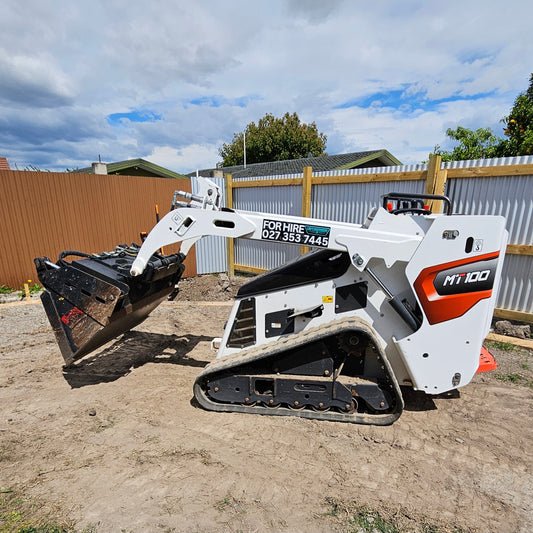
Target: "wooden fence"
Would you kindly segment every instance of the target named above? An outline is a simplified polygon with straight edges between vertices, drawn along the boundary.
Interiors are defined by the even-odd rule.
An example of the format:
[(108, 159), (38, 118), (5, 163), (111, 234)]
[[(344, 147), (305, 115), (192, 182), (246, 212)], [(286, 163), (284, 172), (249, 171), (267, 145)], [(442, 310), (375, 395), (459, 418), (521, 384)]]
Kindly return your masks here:
[[(127, 176), (1, 170), (0, 175), (0, 190), (2, 201), (0, 209), (0, 284), (17, 289), (29, 280), (37, 281), (33, 260), (37, 256), (49, 256), (54, 262), (63, 249), (77, 250), (89, 253), (96, 253), (113, 250), (116, 245), (123, 243), (140, 242), (139, 233), (143, 231), (149, 232), (156, 223), (155, 209), (158, 204), (161, 216), (169, 211), (173, 194), (176, 189), (191, 191), (189, 180)], [(196, 274), (195, 250), (191, 250), (186, 262), (185, 276), (192, 276)], [(179, 250), (179, 246), (165, 247), (165, 253), (174, 253)]]
[[(313, 194), (319, 186), (339, 184), (366, 184), (384, 182), (392, 182), (390, 190), (395, 190), (394, 181), (398, 186), (412, 180), (422, 182), (419, 187), (429, 194), (444, 195), (450, 181), (463, 178), (507, 177), (528, 176), (529, 192), (530, 197), (525, 199), (531, 212), (533, 200), (533, 164), (527, 164), (461, 168), (442, 168), (440, 155), (430, 158), (427, 170), (392, 172), (379, 172), (363, 174), (314, 175), (311, 167), (304, 168), (302, 177), (296, 177), (234, 181), (230, 175), (226, 175), (226, 206), (230, 208), (242, 209), (242, 205), (234, 205), (234, 195), (236, 190), (256, 187), (257, 195), (261, 194), (258, 188), (296, 186), (301, 187), (301, 215), (307, 217), (312, 215), (314, 207), (312, 203)], [(228, 239), (228, 270), (231, 275), (236, 270), (258, 274), (266, 270), (262, 267), (235, 263), (235, 247), (233, 239)], [(529, 311), (525, 312), (513, 309), (497, 308), (494, 316), (533, 323), (533, 313)], [(511, 241), (507, 248), (507, 255), (512, 256), (533, 256), (533, 244), (515, 243)], [(442, 212), (442, 202), (437, 202), (432, 207), (433, 212)], [(531, 284), (531, 280), (521, 280), (522, 282)], [(307, 251), (303, 246), (300, 253)]]

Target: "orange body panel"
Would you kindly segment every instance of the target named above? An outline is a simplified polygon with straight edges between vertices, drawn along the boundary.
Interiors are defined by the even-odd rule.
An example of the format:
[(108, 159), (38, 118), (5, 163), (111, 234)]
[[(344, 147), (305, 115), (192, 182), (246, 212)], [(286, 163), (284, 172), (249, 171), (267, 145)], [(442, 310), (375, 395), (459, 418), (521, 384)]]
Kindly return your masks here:
[(492, 253), (433, 266), (423, 269), (414, 283), (414, 287), (423, 309), (430, 324), (435, 324), (449, 320), (463, 315), (477, 303), (482, 300), (491, 297), (493, 289), (471, 292), (465, 292), (457, 294), (452, 294), (440, 295), (435, 288), (434, 281), (437, 275), (442, 271), (487, 260), (495, 259), (499, 257), (499, 252)]
[(489, 350), (482, 345), (480, 356), (480, 360), (479, 367), (476, 373), (480, 373), (497, 369), (497, 364), (495, 359), (493, 355), (488, 351)]

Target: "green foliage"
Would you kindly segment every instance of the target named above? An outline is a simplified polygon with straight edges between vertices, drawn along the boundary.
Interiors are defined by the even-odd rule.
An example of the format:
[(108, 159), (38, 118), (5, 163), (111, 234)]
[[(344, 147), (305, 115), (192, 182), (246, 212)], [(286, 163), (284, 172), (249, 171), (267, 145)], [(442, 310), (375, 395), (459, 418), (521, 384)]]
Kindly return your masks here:
[(349, 524), (354, 528), (353, 531), (363, 531), (366, 533), (373, 533), (376, 531), (382, 533), (399, 533), (399, 530), (393, 520), (384, 519), (377, 511), (372, 511), (362, 507), (357, 514), (352, 516), (349, 520)]
[(34, 284), (29, 284), (29, 290), (30, 294), (36, 294), (40, 293), (43, 289), (42, 285), (41, 285), (38, 283), (32, 283)]
[(225, 498), (217, 501), (214, 506), (217, 511), (222, 512), (230, 512), (236, 515), (243, 515), (247, 513), (248, 508), (244, 501), (240, 499), (236, 498), (229, 493)]
[(0, 492), (0, 533), (74, 533), (72, 523), (60, 521), (44, 513), (41, 506), (36, 502), (12, 489), (2, 489)]
[(443, 161), (449, 161), (479, 159), (494, 157), (507, 157), (525, 155), (533, 155), (533, 72), (530, 76), (528, 89), (517, 96), (509, 115), (501, 120), (505, 125), (505, 138), (496, 137), (489, 128), (480, 128), (475, 131), (459, 126), (455, 129), (449, 128), (445, 134), (459, 144), (450, 151), (442, 150), (438, 144), (430, 155), (440, 155)]
[(0, 294), (9, 294), (13, 292), (13, 289), (5, 285), (0, 285)]
[(47, 525), (41, 526), (28, 525), (30, 526), (25, 526), (17, 531), (17, 533), (69, 533), (68, 530), (61, 527)]
[(346, 505), (332, 498), (325, 499), (329, 509), (322, 516), (336, 519), (344, 526), (342, 530), (352, 533), (360, 532), (369, 533), (377, 532), (382, 533), (400, 533), (394, 519), (385, 518), (376, 510), (372, 510), (364, 506), (350, 505)]
[[(38, 283), (32, 283), (31, 280), (28, 280), (28, 287), (30, 295), (39, 294), (43, 289), (42, 285)], [(18, 296), (20, 297), (24, 297), (25, 295), (25, 291), (24, 287), (19, 291)]]
[[(508, 372), (510, 373), (503, 374), (499, 373), (495, 374), (495, 378), (503, 382), (516, 384), (524, 386), (529, 388), (533, 388), (533, 380), (517, 372)], [(521, 365), (522, 369), (528, 372), (531, 371), (528, 364)]]
[(508, 156), (529, 155), (533, 155), (533, 74), (531, 74), (528, 89), (524, 92), (519, 94), (509, 115), (501, 120), (507, 125), (504, 132), (507, 139), (501, 141), (496, 152), (498, 156)]
[[(336, 523), (338, 527), (334, 529), (350, 533), (399, 533), (409, 531), (420, 531), (424, 533), (439, 533), (451, 530), (448, 528), (444, 529), (432, 523), (427, 517), (410, 517), (400, 511), (393, 513), (389, 511), (359, 505), (355, 503), (347, 504), (332, 498), (325, 498), (328, 509), (322, 516)], [(454, 528), (453, 533), (468, 533), (460, 528)]]
[[(258, 121), (257, 126), (254, 121), (247, 125), (245, 132), (246, 136), (246, 163), (252, 163), (287, 160), (307, 157), (310, 152), (312, 156), (328, 155), (325, 152), (327, 136), (319, 132), (315, 123), (308, 124), (302, 123), (296, 113), (291, 114), (287, 113), (281, 118), (276, 117), (268, 113)], [(228, 144), (224, 143), (218, 154), (223, 158), (223, 166), (241, 165), (244, 161), (244, 133), (234, 133), (232, 142)]]
[(452, 151), (444, 151), (437, 145), (431, 155), (440, 155), (443, 161), (451, 161), (489, 158), (495, 156), (495, 151), (499, 141), (497, 137), (493, 134), (490, 128), (480, 128), (474, 131), (464, 127), (458, 126), (455, 130), (450, 128), (446, 130), (446, 135), (459, 143)]
[(521, 374), (517, 373), (510, 373), (506, 374), (496, 374), (495, 376), (498, 380), (506, 382), (519, 383), (522, 381), (523, 377)]
[(511, 343), (499, 341), (487, 341), (485, 345), (489, 348), (494, 348), (507, 352), (511, 352), (517, 349), (516, 348), (512, 343)]

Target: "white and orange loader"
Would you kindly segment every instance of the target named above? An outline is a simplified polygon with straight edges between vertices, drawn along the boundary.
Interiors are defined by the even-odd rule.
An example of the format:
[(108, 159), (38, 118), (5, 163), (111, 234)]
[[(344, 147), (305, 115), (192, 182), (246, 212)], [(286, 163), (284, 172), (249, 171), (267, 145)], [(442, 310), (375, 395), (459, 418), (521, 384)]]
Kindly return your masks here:
[[(71, 251), (63, 252), (56, 264), (45, 257), (35, 259), (39, 279), (45, 288), (42, 299), (67, 366), (139, 323), (163, 300), (176, 295), (185, 257), (196, 240), (209, 235), (309, 246), (312, 251), (285, 265), (251, 279), (238, 292), (222, 338), (213, 340), (218, 349), (217, 358), (200, 372), (194, 384), (194, 395), (200, 405), (209, 410), (292, 416), (359, 423), (390, 424), (400, 416), (403, 406), (402, 387), (409, 387), (434, 395), (467, 385), (477, 372), (493, 369), (496, 362), (482, 344), (490, 328), (508, 235), (503, 217), (453, 214), (450, 200), (441, 196), (392, 193), (384, 196), (362, 225), (299, 217), (224, 209), (220, 205), (220, 190), (207, 178), (198, 178), (199, 194), (176, 192), (172, 204), (173, 209), (158, 222), (140, 247), (120, 245), (114, 252), (90, 255)], [(166, 257), (158, 249), (181, 241), (180, 252)], [(445, 214), (432, 213), (426, 203), (443, 203)], [(67, 262), (68, 255), (82, 257)], [(190, 202), (177, 201), (179, 195)]]

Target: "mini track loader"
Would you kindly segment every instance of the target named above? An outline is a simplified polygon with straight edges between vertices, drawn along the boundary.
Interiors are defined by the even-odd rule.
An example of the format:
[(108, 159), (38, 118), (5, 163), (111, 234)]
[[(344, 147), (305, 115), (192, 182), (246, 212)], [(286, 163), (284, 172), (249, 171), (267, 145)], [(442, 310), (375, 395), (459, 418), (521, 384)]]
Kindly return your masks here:
[[(141, 247), (122, 246), (110, 253), (90, 255), (66, 251), (55, 264), (45, 257), (35, 259), (39, 279), (45, 288), (42, 300), (67, 366), (142, 321), (162, 300), (173, 296), (183, 270), (183, 260), (193, 244), (203, 236), (214, 235), (307, 246), (314, 250), (291, 262), (252, 279), (238, 290), (215, 360), (200, 372), (194, 384), (194, 397), (208, 410), (295, 416), (318, 419), (382, 425), (394, 422), (403, 410), (402, 386), (436, 395), (468, 384), (477, 372), (495, 368), (494, 359), (481, 344), (489, 331), (507, 240), (503, 217), (455, 215), (448, 197), (392, 193), (382, 197), (382, 205), (374, 209), (362, 225), (290, 216), (230, 210), (220, 207), (220, 193), (214, 182), (199, 177), (200, 194), (175, 193), (172, 210), (153, 228)], [(181, 241), (180, 253), (166, 257), (158, 252), (162, 247)], [(445, 214), (430, 213), (426, 202), (443, 201)], [(184, 196), (190, 203), (176, 201), (177, 196)], [(82, 256), (69, 262), (65, 258), (70, 256)]]

